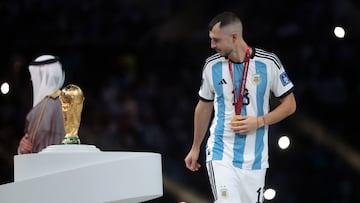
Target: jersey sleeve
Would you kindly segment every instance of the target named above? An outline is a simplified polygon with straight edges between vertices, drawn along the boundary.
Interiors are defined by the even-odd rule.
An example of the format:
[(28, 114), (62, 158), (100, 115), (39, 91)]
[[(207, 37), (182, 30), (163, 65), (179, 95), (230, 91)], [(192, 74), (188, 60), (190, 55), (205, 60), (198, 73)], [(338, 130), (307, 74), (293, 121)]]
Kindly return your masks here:
[(204, 67), (202, 71), (202, 76), (200, 88), (198, 92), (199, 99), (203, 100), (204, 101), (213, 101), (214, 99), (214, 91), (212, 86), (211, 75), (211, 66), (209, 63), (205, 63)]
[(286, 95), (293, 90), (294, 86), (293, 82), (291, 81), (286, 72), (282, 64), (280, 62), (280, 66), (275, 65), (272, 67), (273, 75), (274, 80), (271, 86), (271, 89), (275, 97), (282, 97)]

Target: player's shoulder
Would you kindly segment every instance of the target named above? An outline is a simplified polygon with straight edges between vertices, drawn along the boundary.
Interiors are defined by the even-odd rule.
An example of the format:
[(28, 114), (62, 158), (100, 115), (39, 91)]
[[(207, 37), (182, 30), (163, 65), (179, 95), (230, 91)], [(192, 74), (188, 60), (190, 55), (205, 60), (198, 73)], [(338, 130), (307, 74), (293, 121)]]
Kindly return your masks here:
[(273, 63), (280, 69), (282, 66), (281, 62), (277, 55), (273, 52), (260, 48), (254, 48), (254, 53), (255, 51), (254, 57), (259, 60), (261, 60), (268, 63)]
[(218, 53), (216, 53), (206, 58), (204, 66), (204, 68), (208, 66), (223, 60), (226, 59)]
[(255, 53), (255, 56), (261, 57), (270, 55), (271, 56), (275, 55), (276, 57), (276, 54), (275, 53), (265, 49), (257, 47), (254, 47), (253, 49)]
[(223, 57), (218, 53), (216, 53), (206, 58), (205, 62), (209, 62), (213, 61), (218, 60)]

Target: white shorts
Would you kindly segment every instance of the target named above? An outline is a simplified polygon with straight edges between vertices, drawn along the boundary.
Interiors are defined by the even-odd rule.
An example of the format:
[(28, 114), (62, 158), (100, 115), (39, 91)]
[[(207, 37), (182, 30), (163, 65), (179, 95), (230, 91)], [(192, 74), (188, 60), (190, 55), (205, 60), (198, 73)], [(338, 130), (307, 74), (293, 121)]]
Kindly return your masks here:
[(216, 203), (263, 203), (263, 196), (265, 181), (266, 169), (254, 170), (250, 170), (242, 169), (234, 167), (231, 163), (226, 163), (221, 161), (213, 160), (206, 163), (209, 179), (215, 202)]

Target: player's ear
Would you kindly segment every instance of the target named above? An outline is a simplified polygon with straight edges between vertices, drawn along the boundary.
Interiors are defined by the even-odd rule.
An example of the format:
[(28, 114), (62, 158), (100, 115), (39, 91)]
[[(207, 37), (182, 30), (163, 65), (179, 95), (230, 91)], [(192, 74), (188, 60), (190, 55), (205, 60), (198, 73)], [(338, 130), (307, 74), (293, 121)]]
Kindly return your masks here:
[(232, 40), (234, 43), (237, 39), (238, 41), (239, 36), (238, 33), (234, 32), (232, 32), (231, 35)]

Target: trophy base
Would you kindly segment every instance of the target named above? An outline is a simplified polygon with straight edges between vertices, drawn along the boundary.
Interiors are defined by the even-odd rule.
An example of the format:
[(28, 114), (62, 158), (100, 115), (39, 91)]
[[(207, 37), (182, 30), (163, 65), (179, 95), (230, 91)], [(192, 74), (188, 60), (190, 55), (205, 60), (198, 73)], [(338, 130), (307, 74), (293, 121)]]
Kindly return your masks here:
[(69, 144), (69, 145), (64, 144), (60, 144), (58, 145), (51, 145), (47, 147), (38, 153), (81, 153), (86, 152), (84, 153), (95, 152), (101, 152), (101, 150), (96, 147), (97, 146), (84, 144), (73, 145)]
[(64, 144), (80, 144), (80, 140), (79, 137), (72, 137), (68, 136), (70, 137), (65, 137), (62, 142)]

